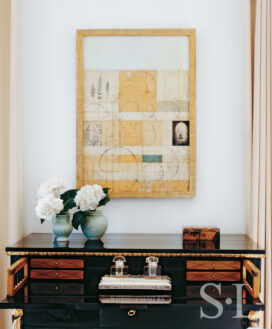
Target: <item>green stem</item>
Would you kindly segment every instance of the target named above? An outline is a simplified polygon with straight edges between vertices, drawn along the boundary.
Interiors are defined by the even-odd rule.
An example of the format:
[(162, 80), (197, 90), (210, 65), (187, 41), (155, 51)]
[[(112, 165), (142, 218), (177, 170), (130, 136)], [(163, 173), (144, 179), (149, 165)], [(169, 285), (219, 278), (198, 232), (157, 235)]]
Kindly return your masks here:
[(64, 210), (66, 206), (69, 202), (70, 200), (70, 199), (67, 199), (64, 203)]

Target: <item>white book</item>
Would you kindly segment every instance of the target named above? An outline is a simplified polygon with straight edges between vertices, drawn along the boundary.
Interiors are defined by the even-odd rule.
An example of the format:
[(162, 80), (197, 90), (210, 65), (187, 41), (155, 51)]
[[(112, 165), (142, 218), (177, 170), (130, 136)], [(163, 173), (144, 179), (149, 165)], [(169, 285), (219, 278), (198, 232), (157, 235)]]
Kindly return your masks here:
[(127, 276), (117, 277), (105, 275), (101, 279), (99, 285), (99, 289), (133, 289), (156, 290), (171, 290), (172, 288), (171, 279), (167, 276), (158, 276), (154, 277), (142, 276), (130, 276), (132, 275)]

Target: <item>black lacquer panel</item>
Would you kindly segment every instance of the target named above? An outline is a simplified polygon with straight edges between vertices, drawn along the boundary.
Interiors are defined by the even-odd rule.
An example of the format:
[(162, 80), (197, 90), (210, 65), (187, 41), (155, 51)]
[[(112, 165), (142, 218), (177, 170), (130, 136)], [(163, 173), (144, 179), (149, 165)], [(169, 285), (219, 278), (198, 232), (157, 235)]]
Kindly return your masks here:
[(219, 244), (211, 248), (209, 245), (207, 250), (204, 244), (192, 245), (183, 244), (182, 235), (176, 234), (106, 234), (101, 241), (87, 241), (82, 234), (73, 233), (70, 237), (68, 246), (62, 246), (57, 244), (52, 234), (40, 233), (32, 233), (23, 239), (12, 245), (6, 248), (6, 251), (71, 251), (82, 252), (86, 251), (95, 252), (157, 252), (188, 253), (234, 253), (265, 254), (264, 250), (261, 248), (246, 235), (224, 234), (221, 235)]

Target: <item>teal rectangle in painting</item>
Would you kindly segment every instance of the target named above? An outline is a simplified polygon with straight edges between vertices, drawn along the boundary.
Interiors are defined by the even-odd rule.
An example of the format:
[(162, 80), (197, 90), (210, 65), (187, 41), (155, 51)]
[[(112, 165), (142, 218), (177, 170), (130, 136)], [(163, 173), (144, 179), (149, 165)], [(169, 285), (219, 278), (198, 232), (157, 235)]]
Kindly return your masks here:
[(142, 162), (145, 163), (161, 163), (162, 161), (162, 155), (142, 155)]

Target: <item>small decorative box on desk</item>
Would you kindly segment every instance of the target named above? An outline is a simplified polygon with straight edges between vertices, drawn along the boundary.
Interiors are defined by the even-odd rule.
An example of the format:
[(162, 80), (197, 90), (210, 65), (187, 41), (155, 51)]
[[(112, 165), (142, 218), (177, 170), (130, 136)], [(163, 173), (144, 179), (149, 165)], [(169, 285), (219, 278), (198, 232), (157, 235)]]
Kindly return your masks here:
[(218, 241), (220, 238), (220, 230), (217, 228), (199, 228), (187, 227), (183, 229), (183, 240), (192, 241)]
[[(182, 329), (227, 329), (247, 329), (254, 319), (256, 325), (259, 312), (264, 310), (264, 305), (260, 297), (260, 280), (262, 268), (262, 260), (265, 256), (265, 251), (259, 247), (245, 235), (220, 235), (220, 246), (201, 245), (186, 245), (180, 235), (148, 234), (106, 234), (101, 241), (87, 241), (79, 234), (71, 234), (69, 247), (57, 248), (51, 234), (38, 234), (34, 233), (6, 248), (7, 255), (11, 257), (11, 264), (8, 270), (8, 285), (7, 296), (0, 304), (0, 308), (16, 309), (17, 322), (22, 318), (22, 329), (42, 329), (79, 328), (83, 329), (106, 328), (110, 329), (115, 328), (134, 329), (139, 328), (178, 329), (182, 323)], [(125, 275), (139, 276), (146, 273), (146, 258), (158, 259), (162, 276), (170, 277), (172, 290), (167, 291), (168, 298), (161, 304), (156, 304), (159, 298), (149, 299), (140, 296), (134, 304), (131, 298), (107, 298), (101, 301), (101, 293), (98, 288), (102, 277), (110, 273), (115, 256), (126, 258)]]

